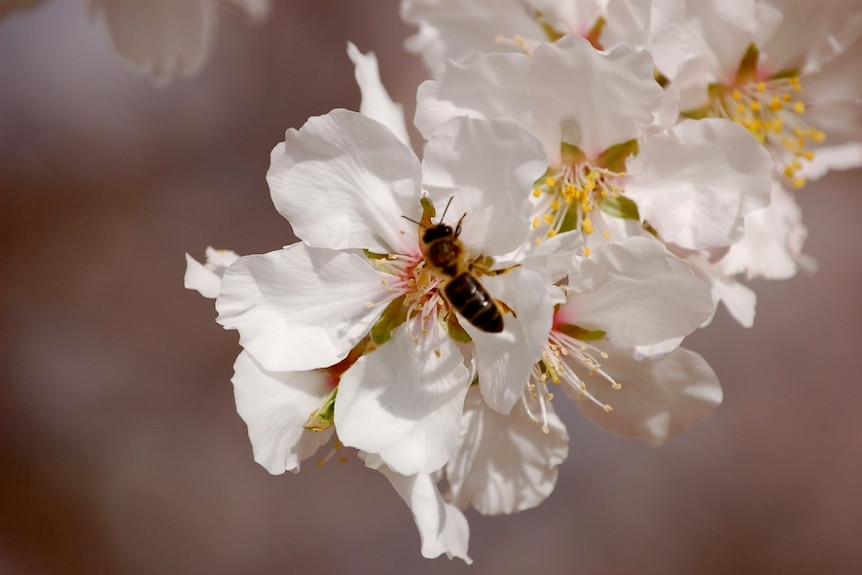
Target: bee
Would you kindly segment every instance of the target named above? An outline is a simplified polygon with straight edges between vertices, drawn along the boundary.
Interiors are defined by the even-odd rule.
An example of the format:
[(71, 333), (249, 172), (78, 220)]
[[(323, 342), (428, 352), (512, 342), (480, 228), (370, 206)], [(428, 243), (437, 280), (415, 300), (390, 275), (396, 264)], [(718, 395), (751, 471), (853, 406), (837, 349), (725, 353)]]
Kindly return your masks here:
[[(443, 283), (440, 291), (449, 305), (475, 327), (488, 333), (499, 333), (503, 331), (504, 324), (501, 306), (487, 291), (477, 278), (476, 274), (499, 275), (512, 269), (517, 266), (496, 270), (490, 270), (480, 263), (489, 259), (482, 256), (471, 260), (459, 237), (462, 223), (467, 214), (461, 216), (454, 229), (442, 221), (451, 202), (451, 197), (439, 223), (427, 227), (418, 222), (413, 221), (425, 229), (421, 237), (426, 265), (447, 279)], [(511, 311), (504, 303), (505, 311)]]

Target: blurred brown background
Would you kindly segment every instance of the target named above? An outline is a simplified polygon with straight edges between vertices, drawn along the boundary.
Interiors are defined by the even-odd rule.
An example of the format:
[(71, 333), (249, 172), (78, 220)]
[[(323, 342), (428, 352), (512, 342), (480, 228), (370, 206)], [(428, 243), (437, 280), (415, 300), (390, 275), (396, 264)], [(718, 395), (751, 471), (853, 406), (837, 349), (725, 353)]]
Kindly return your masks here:
[(83, 0), (55, 0), (32, 10), (13, 13), (0, 23), (0, 511), (0, 574), (324, 574), (375, 573), (782, 574), (862, 573), (862, 257), (860, 170), (832, 175), (798, 194), (811, 234), (806, 250), (820, 261), (820, 272), (781, 283), (754, 283), (760, 297), (756, 326), (744, 331), (722, 311), (710, 328), (692, 336), (687, 345), (708, 358), (725, 386), (725, 403), (711, 420), (657, 451), (609, 435), (585, 422), (565, 402), (557, 402), (573, 440), (555, 492), (542, 507), (516, 516), (484, 518), (470, 512), (472, 565), (420, 557), (418, 536), (407, 509), (380, 474), (364, 469), (354, 455), (345, 463), (307, 464), (300, 475), (272, 477), (253, 462), (244, 425), (235, 412), (230, 381), (238, 337), (214, 324), (213, 303), (183, 288), (184, 251), (200, 259), (207, 244), (257, 254), (292, 242), (290, 228), (271, 206), (265, 179), (271, 149), (289, 128), (336, 107), (357, 108), (360, 100), (344, 45), (348, 39), (377, 53), (384, 82), (412, 117), (414, 91), (424, 74), (420, 61), (400, 48), (410, 30), (399, 21), (396, 0), (278, 1), (268, 22), (251, 26), (238, 11), (222, 10), (215, 49), (199, 76), (156, 87), (113, 54), (104, 24), (86, 20)]

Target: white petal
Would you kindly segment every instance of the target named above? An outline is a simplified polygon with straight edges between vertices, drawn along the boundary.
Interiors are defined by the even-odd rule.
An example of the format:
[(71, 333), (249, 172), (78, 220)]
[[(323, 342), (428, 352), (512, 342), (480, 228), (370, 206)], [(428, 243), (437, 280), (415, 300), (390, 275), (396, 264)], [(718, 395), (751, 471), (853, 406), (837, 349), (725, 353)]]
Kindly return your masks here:
[(333, 387), (324, 371), (286, 372), (270, 372), (261, 367), (249, 354), (241, 352), (235, 363), (233, 381), (237, 411), (247, 425), (255, 460), (271, 474), (281, 474), (287, 471), (298, 471), (302, 460), (314, 454), (320, 446), (326, 443), (332, 435), (332, 431), (314, 432), (304, 428), (310, 414), (320, 407)]
[(462, 446), (446, 467), (446, 474), (452, 493), (453, 503), (462, 508), (471, 505), (481, 513), (488, 515), (513, 513), (538, 506), (554, 489), (558, 472), (557, 467), (568, 455), (568, 436), (565, 426), (552, 410), (548, 411), (548, 433), (543, 432), (542, 425), (530, 418), (523, 405), (517, 405), (507, 417), (487, 407), (478, 393), (470, 393), (468, 397), (462, 422), (465, 430)]
[(406, 40), (407, 49), (422, 55), (428, 68), (433, 72), (441, 68), (446, 59), (458, 60), (475, 52), (497, 52), (517, 49), (513, 42), (503, 43), (495, 41), (499, 37), (511, 38), (517, 35), (543, 37), (543, 33), (537, 23), (517, 0), (450, 0), (443, 2), (436, 0), (405, 0), (401, 5), (401, 14), (404, 21), (419, 26), (419, 32)]
[(575, 271), (575, 259), (573, 255), (583, 249), (583, 234), (574, 231), (555, 235), (550, 238), (546, 238), (537, 245), (533, 242), (529, 242), (525, 245), (523, 250), (503, 259), (519, 260), (523, 268), (543, 271), (548, 274), (552, 282), (557, 282)]
[[(683, 86), (681, 109), (686, 110), (704, 104), (708, 97), (707, 85), (717, 81), (726, 82), (732, 79), (737, 70), (741, 59), (754, 37), (756, 3), (752, 0), (739, 0), (732, 2), (721, 0), (653, 0), (651, 27), (653, 45), (652, 49), (658, 69), (676, 85)], [(687, 62), (697, 64), (684, 66)]]
[(561, 134), (556, 143), (563, 141), (576, 145), (590, 158), (594, 158), (609, 147), (640, 137), (647, 128), (654, 124), (666, 104), (664, 92), (653, 78), (654, 63), (649, 52), (635, 49), (625, 43), (605, 52), (596, 51), (584, 38), (569, 36), (554, 43), (541, 45), (533, 53), (534, 64), (527, 81), (538, 88), (555, 92), (559, 100), (554, 108), (534, 111), (538, 117), (536, 123), (554, 124)]
[(709, 417), (722, 400), (722, 391), (715, 373), (700, 355), (680, 347), (660, 359), (635, 360), (621, 350), (609, 351), (609, 358), (603, 361), (602, 368), (623, 387), (614, 391), (605, 382), (596, 382), (597, 376), (585, 376), (591, 392), (602, 402), (609, 404), (614, 410), (609, 413), (587, 398), (578, 398), (577, 402), (583, 413), (598, 424), (623, 437), (638, 437), (652, 446), (657, 446)]
[(589, 257), (583, 259), (580, 270), (570, 276), (568, 302), (555, 314), (555, 322), (572, 324), (588, 329), (605, 331), (616, 346), (625, 348), (658, 344), (663, 341), (688, 335), (700, 326), (714, 312), (709, 287), (694, 274), (689, 263), (670, 253), (660, 242), (650, 238), (632, 237), (619, 244), (606, 244), (597, 248)]
[(423, 185), (428, 191), (432, 199), (439, 201), (451, 198), (450, 214), (465, 215), (461, 240), (470, 248), (485, 255), (500, 255), (518, 248), (525, 240), (530, 231), (530, 217), (531, 209), (528, 191), (548, 167), (540, 142), (513, 123), (506, 121), (490, 121), (460, 117), (452, 119), (435, 131), (425, 150), (423, 161)]
[(460, 63), (449, 62), (439, 81), (421, 84), (417, 98), (416, 125), (427, 139), (440, 124), (453, 117), (465, 115), (490, 119), (511, 118), (542, 142), (550, 165), (557, 166), (560, 160), (560, 142), (565, 141), (578, 146), (590, 157), (595, 157), (610, 146), (640, 137), (644, 129), (657, 122), (657, 117), (667, 115), (665, 95), (653, 78), (653, 65), (649, 54), (621, 45), (608, 52), (598, 52), (583, 38), (568, 36), (552, 44), (542, 44), (529, 57), (521, 54), (479, 54), (466, 58)]
[(771, 177), (772, 161), (768, 153), (747, 130), (734, 123), (720, 119), (685, 120), (671, 130), (645, 140), (640, 153), (628, 163), (630, 177), (625, 184), (626, 192), (638, 205), (641, 218), (657, 230), (663, 241), (676, 244), (686, 249), (696, 250), (729, 246), (742, 236), (744, 215), (768, 205), (772, 184)]
[(238, 329), (240, 337), (240, 344), (267, 369), (275, 371), (301, 371), (331, 366), (345, 357), (353, 346), (367, 334), (391, 297), (382, 283), (388, 276), (375, 269), (368, 259), (358, 254), (311, 248), (299, 243), (267, 254), (242, 257), (226, 271), (216, 306), (219, 313), (217, 321), (227, 329)]
[(207, 263), (203, 266), (188, 254), (186, 254), (187, 267), (184, 279), (184, 288), (197, 290), (204, 297), (215, 299), (220, 292), (222, 277), (226, 269), (239, 258), (238, 254), (229, 250), (218, 250), (208, 246), (206, 250)]
[(167, 78), (175, 74), (187, 75), (196, 71), (204, 61), (211, 46), (216, 24), (216, 11), (212, 0), (95, 0), (92, 4), (93, 10), (103, 12), (115, 49), (122, 56), (135, 65), (144, 69), (157, 78)]
[(441, 330), (413, 338), (421, 329), (411, 320), (394, 329), (390, 340), (371, 353), (362, 356), (342, 375), (335, 407), (335, 420), (339, 438), (344, 444), (380, 456), (384, 462), (398, 472), (407, 475), (436, 472), (448, 461), (458, 444), (459, 426), (465, 396), (469, 386), (469, 374), (456, 343)]
[(802, 246), (807, 235), (807, 230), (803, 224), (801, 211), (792, 194), (784, 188), (779, 181), (774, 180), (772, 191), (772, 200), (767, 207), (750, 213), (745, 218), (745, 232), (743, 238), (731, 247), (727, 254), (721, 261), (721, 267), (729, 276), (744, 273), (749, 280), (756, 277), (771, 279), (786, 279), (792, 277), (797, 273), (799, 261), (803, 259)]
[(559, 303), (560, 291), (554, 287), (539, 272), (518, 268), (503, 276), (482, 278), (482, 281), (491, 294), (514, 310), (515, 314), (504, 313), (504, 330), (500, 333), (483, 332), (460, 317), (460, 323), (473, 339), (480, 389), (485, 400), (491, 408), (507, 415), (519, 400), (528, 382), (531, 369), (539, 359), (552, 325), (554, 304)]
[[(691, 255), (688, 259), (699, 276), (710, 285), (715, 305), (720, 301), (735, 320), (746, 328), (752, 327), (754, 322), (756, 305), (756, 294), (749, 288), (738, 281), (723, 270), (720, 262), (714, 263), (699, 255)], [(709, 323), (710, 319), (705, 324)]]
[(556, 109), (556, 96), (549, 90), (529, 84), (527, 76), (533, 64), (532, 58), (523, 54), (475, 54), (466, 58), (461, 62), (447, 62), (445, 70), (439, 81), (427, 81), (420, 85), (417, 94), (417, 105), (414, 123), (426, 139), (430, 139), (436, 129), (453, 118), (464, 116), (474, 118), (495, 119), (508, 118), (515, 121), (541, 141), (549, 159), (559, 158), (560, 140), (560, 126), (538, 124), (535, 117), (539, 110)]
[(273, 148), (267, 179), (275, 207), (291, 224), (297, 236), (310, 246), (335, 249), (358, 248), (380, 253), (411, 253), (418, 250), (414, 233), (407, 233), (409, 223), (403, 216), (418, 219), (421, 209), (419, 205), (421, 168), (415, 154), (384, 125), (358, 113), (345, 110), (335, 110), (323, 116), (310, 118), (300, 130), (288, 129), (284, 142)]
[(383, 465), (377, 468), (389, 481), (411, 510), (420, 535), (422, 556), (426, 558), (434, 558), (444, 553), (450, 558), (457, 557), (465, 561), (468, 565), (473, 562), (467, 554), (469, 541), (469, 527), (466, 518), (460, 510), (443, 500), (432, 477), (426, 473), (408, 476), (401, 475)]
[(347, 53), (355, 67), (354, 74), (362, 96), (360, 107), (360, 113), (379, 122), (387, 127), (407, 146), (411, 145), (404, 116), (403, 106), (392, 101), (380, 78), (377, 59), (373, 51), (363, 55), (352, 42), (348, 42)]

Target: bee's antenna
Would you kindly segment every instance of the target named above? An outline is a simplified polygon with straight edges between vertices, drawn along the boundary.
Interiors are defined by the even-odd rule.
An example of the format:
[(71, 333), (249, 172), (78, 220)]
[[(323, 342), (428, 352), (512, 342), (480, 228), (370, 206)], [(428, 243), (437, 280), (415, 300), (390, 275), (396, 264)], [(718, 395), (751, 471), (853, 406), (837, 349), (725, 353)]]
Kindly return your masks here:
[(442, 222), (445, 218), (445, 216), (447, 212), (454, 197), (455, 196), (450, 196), (442, 215), (441, 216), (439, 221)]
[(416, 224), (420, 227), (424, 228), (427, 226), (425, 226), (421, 223), (406, 216), (402, 215), (401, 217), (411, 222)]

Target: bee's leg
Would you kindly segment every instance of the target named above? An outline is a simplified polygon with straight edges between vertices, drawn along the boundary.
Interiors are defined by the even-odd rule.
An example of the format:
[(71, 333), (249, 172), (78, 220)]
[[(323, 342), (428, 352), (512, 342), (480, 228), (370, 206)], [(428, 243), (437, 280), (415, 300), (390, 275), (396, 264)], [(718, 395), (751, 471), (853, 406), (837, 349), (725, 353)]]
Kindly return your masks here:
[[(510, 313), (513, 317), (517, 317), (516, 312), (507, 304), (503, 301), (499, 299), (495, 299), (495, 301), (500, 308), (503, 313)], [(516, 267), (515, 265), (511, 267)]]
[(496, 270), (489, 269), (495, 264), (493, 258), (489, 256), (480, 256), (469, 262), (468, 266), (471, 272), (474, 272), (479, 275), (484, 275), (495, 276), (507, 273), (521, 265), (517, 264)]

